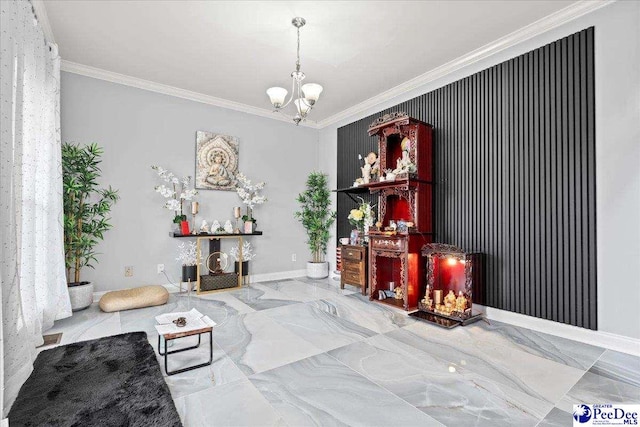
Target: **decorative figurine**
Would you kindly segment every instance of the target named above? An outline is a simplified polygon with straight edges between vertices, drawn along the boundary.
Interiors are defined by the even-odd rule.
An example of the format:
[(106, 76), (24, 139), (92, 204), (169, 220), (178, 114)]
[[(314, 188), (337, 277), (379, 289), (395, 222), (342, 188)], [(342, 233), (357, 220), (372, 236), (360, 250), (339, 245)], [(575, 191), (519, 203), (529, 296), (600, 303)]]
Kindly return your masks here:
[(214, 270), (214, 274), (220, 274), (224, 272), (224, 270), (222, 267), (220, 258), (216, 259), (216, 265)]
[(415, 173), (417, 169), (416, 168), (415, 164), (411, 161), (409, 152), (410, 148), (410, 139), (406, 137), (401, 141), (402, 155), (397, 160), (396, 165), (396, 169), (392, 172), (397, 175), (407, 173)]
[(178, 317), (177, 319), (173, 320), (173, 322), (176, 326), (181, 327), (182, 327), (186, 326), (187, 322), (186, 318), (184, 317)]
[(395, 293), (395, 299), (399, 300), (404, 298), (403, 294), (403, 290), (402, 287), (396, 287), (394, 291)]
[(214, 220), (211, 226), (211, 232), (213, 233), (218, 232), (221, 227), (220, 223), (216, 220)]
[(461, 313), (465, 311), (467, 307), (467, 300), (464, 296), (462, 292), (463, 291), (460, 291), (457, 299), (456, 300), (456, 311), (461, 312)]
[(385, 180), (388, 181), (394, 181), (396, 177), (395, 173), (391, 170), (393, 169), (386, 169), (385, 172)]
[(364, 165), (361, 169), (362, 173), (362, 178), (365, 184), (370, 183), (371, 179), (376, 180), (380, 173), (378, 158), (377, 154), (375, 152), (371, 152), (365, 157)]
[(455, 305), (456, 301), (456, 297), (454, 292), (451, 289), (445, 297), (444, 296), (444, 301), (445, 305), (448, 304)]
[(227, 220), (224, 225), (224, 231), (229, 234), (232, 234), (234, 230), (233, 227), (233, 226), (230, 220)]
[(206, 220), (202, 220), (202, 222), (200, 228), (200, 233), (207, 234), (209, 233), (210, 229), (209, 225), (208, 225)]

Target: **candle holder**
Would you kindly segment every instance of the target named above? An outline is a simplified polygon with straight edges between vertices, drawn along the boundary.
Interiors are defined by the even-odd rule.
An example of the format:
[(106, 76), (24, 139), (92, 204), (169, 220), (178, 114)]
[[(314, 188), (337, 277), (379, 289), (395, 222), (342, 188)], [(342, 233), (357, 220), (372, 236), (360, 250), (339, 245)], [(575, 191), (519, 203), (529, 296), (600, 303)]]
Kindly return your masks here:
[(234, 207), (234, 216), (236, 224), (236, 226), (234, 232), (235, 234), (239, 234), (240, 233), (239, 224), (239, 220), (241, 217), (241, 207)]
[(193, 200), (192, 205), (192, 210), (191, 208), (193, 227), (192, 225), (192, 230), (191, 235), (196, 235), (197, 233), (196, 222), (195, 218), (199, 211), (199, 203)]

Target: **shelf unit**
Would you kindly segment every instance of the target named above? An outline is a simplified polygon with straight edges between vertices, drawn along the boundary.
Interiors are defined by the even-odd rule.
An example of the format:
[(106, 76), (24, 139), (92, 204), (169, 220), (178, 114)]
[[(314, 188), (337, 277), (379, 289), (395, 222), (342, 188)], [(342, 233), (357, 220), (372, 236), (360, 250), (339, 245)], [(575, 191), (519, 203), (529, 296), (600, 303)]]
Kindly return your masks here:
[[(375, 182), (362, 187), (378, 195), (378, 221), (382, 221), (383, 227), (388, 226), (391, 220), (403, 220), (414, 224), (409, 232), (392, 234), (372, 231), (369, 234), (369, 272), (370, 300), (402, 308), (407, 311), (417, 309), (425, 271), (420, 252), (423, 245), (433, 241), (433, 166), (434, 162), (433, 151), (432, 126), (410, 117), (404, 113), (392, 113), (379, 118), (371, 124), (368, 130), (369, 135), (377, 137), (381, 171), (395, 169), (398, 158), (408, 158), (416, 167), (415, 173), (405, 175), (393, 181)], [(403, 300), (379, 299), (379, 290), (389, 289), (389, 282), (394, 282), (403, 289)]]

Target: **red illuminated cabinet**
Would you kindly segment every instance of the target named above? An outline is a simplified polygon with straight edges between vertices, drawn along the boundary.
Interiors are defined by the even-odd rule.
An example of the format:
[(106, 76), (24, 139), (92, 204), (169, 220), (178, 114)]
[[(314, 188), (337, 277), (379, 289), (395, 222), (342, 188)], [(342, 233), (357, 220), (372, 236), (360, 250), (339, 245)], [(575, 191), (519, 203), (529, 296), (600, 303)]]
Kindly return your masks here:
[[(404, 113), (393, 113), (381, 117), (371, 124), (368, 130), (369, 135), (377, 137), (380, 166), (381, 171), (397, 169), (402, 163), (415, 166), (398, 175), (395, 180), (372, 183), (367, 186), (370, 192), (378, 195), (378, 219), (382, 224), (380, 230), (369, 230), (369, 265), (370, 299), (410, 310), (417, 309), (423, 292), (420, 285), (424, 280), (426, 270), (421, 258), (421, 250), (422, 246), (433, 241), (433, 155), (432, 126), (410, 117)], [(386, 296), (383, 291), (388, 291), (391, 287), (402, 288), (402, 293)], [(384, 231), (393, 222), (400, 225), (397, 232)]]

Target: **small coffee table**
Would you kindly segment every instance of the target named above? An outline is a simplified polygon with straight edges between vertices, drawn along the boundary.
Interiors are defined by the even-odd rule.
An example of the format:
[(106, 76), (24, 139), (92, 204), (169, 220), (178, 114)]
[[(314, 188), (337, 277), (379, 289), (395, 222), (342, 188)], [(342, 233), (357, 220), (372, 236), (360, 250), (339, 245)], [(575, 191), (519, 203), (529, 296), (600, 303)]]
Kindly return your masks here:
[[(163, 334), (164, 342), (164, 354), (161, 349), (161, 344), (160, 335), (158, 335), (158, 351), (160, 355), (164, 357), (164, 364), (166, 375), (172, 375), (211, 365), (212, 361), (212, 327), (210, 326), (199, 329), (182, 332)], [(171, 371), (168, 370), (168, 355), (198, 348), (201, 343), (201, 337), (204, 333), (209, 335), (209, 358), (208, 362), (203, 363)], [(167, 351), (167, 342), (169, 341), (187, 337), (197, 335), (198, 335), (198, 344), (194, 346), (184, 348), (171, 351)]]

